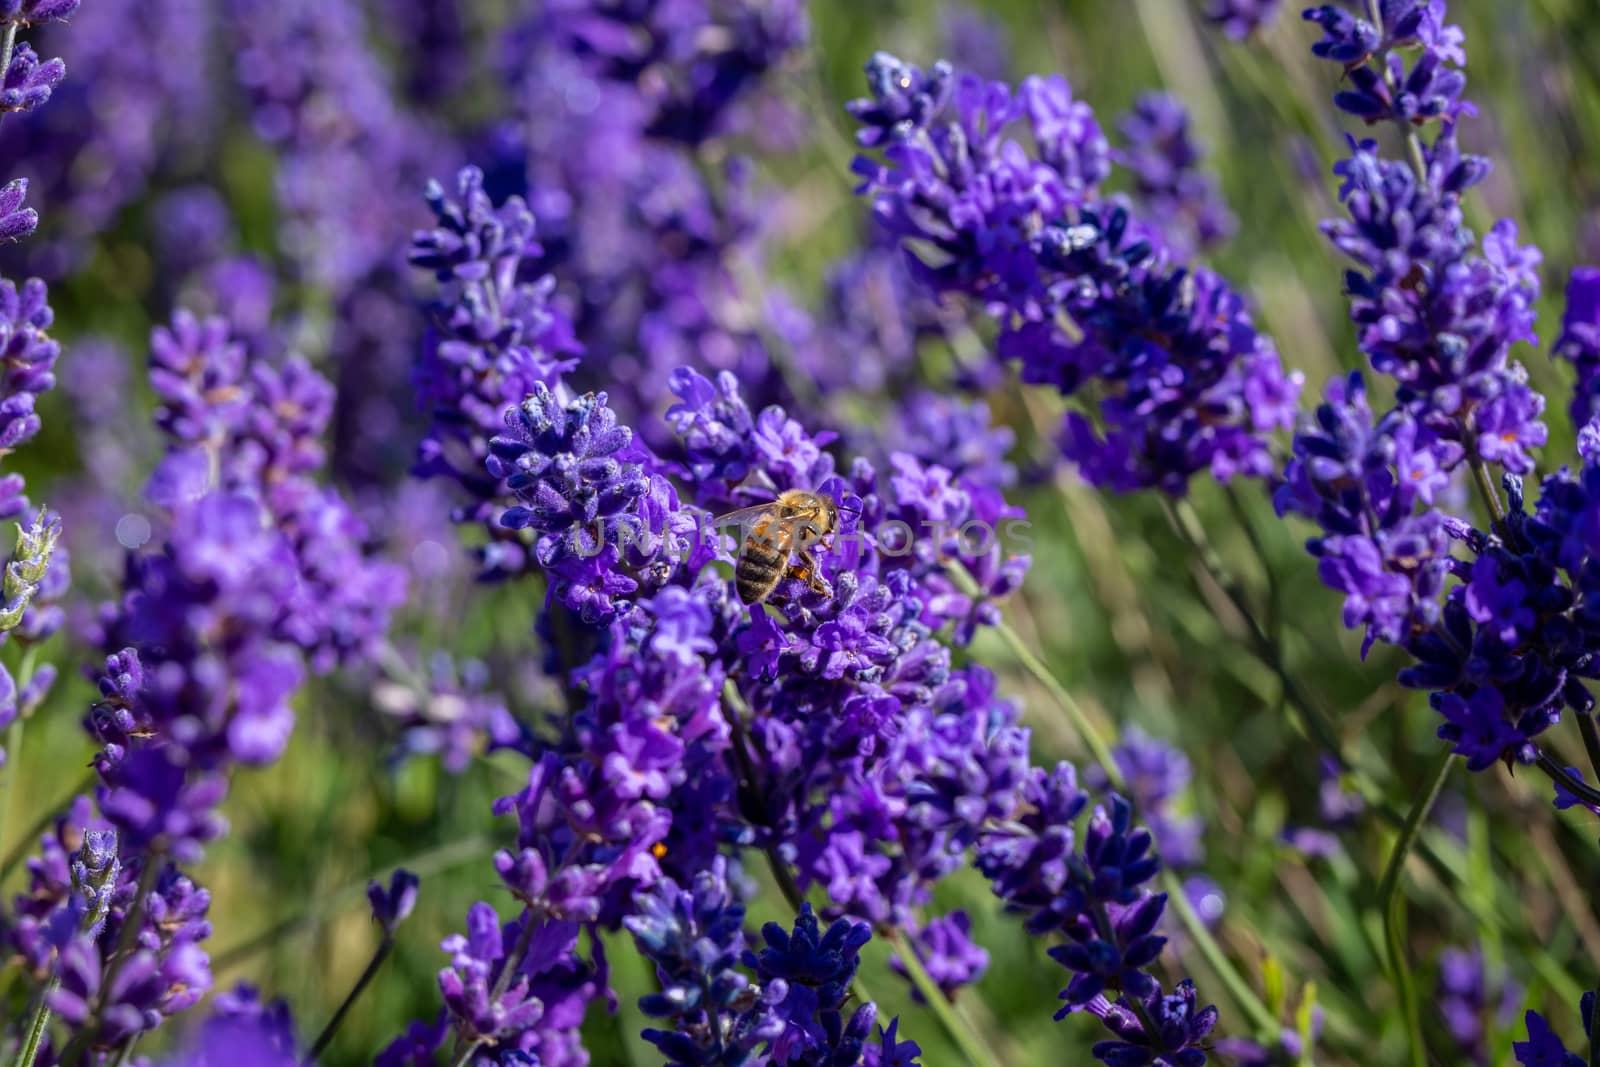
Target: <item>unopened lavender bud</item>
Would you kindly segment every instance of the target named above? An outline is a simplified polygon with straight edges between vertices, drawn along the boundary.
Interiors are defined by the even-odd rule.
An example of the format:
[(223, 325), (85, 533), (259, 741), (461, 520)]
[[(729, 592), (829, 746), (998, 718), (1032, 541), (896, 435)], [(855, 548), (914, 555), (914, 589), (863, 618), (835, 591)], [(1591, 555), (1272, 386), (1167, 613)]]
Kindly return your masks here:
[(31, 526), (25, 529), (19, 523), (16, 547), (11, 561), (6, 567), (0, 591), (3, 602), (0, 606), (0, 631), (9, 631), (17, 626), (44, 577), (61, 530), (60, 518), (41, 509)]
[(387, 889), (377, 879), (369, 883), (368, 896), (372, 908), (373, 918), (382, 925), (386, 934), (391, 934), (413, 911), (417, 898), (419, 879), (415, 874), (402, 868), (394, 871)]
[(83, 896), (86, 906), (80, 929), (85, 935), (96, 936), (100, 932), (109, 909), (121, 869), (116, 831), (109, 829), (85, 829), (82, 846), (72, 859), (71, 870), (74, 891)]

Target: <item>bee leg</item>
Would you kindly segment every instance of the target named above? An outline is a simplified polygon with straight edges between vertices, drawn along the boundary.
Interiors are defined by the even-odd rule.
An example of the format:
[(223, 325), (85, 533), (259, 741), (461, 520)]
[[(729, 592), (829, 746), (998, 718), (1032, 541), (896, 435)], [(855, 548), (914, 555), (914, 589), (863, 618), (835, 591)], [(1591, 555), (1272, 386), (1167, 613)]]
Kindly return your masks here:
[(833, 595), (832, 587), (820, 574), (815, 560), (809, 550), (802, 549), (797, 552), (801, 562), (790, 567), (788, 572), (789, 576), (805, 582), (813, 592), (829, 597)]

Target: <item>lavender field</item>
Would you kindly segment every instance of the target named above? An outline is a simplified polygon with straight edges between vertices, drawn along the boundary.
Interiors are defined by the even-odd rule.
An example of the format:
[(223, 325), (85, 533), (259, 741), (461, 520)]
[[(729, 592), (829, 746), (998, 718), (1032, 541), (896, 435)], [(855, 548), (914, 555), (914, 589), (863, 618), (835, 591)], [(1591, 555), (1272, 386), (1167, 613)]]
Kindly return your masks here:
[(1588, 0), (1119, 0), (0, 0), (0, 712), (0, 1063), (46, 1065), (493, 1067), (1600, 1067), (1600, 725), (1600, 9)]

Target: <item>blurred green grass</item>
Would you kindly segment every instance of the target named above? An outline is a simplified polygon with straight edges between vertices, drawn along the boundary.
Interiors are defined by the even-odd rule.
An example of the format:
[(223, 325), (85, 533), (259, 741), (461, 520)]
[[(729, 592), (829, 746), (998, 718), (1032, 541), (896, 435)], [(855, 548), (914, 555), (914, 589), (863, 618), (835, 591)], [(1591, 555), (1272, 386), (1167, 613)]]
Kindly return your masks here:
[[(1321, 1064), (1400, 1062), (1400, 1024), (1384, 974), (1374, 892), (1390, 837), (1370, 825), (1345, 837), (1346, 854), (1331, 862), (1302, 859), (1278, 840), (1285, 824), (1315, 824), (1317, 748), (1294, 729), (1272, 670), (1249, 651), (1242, 625), (1193, 567), (1155, 498), (1102, 496), (1065, 477), (1021, 494), (1038, 543), (1032, 572), (1007, 617), (1091, 714), (1109, 726), (1136, 723), (1184, 748), (1195, 764), (1191, 809), (1207, 821), (1207, 871), (1228, 893), (1219, 938), (1258, 988), (1269, 961), (1288, 976), (1287, 1024), (1302, 981), (1314, 979), (1327, 1022)], [(391, 963), (350, 1017), (324, 1063), (363, 1063), (410, 1019), (436, 1011), (437, 945), (479, 897), (506, 906), (487, 856), (508, 831), (488, 814), (491, 799), (520, 785), (514, 764), (486, 760), (455, 779), (424, 763), (386, 768), (363, 695), (323, 680), (305, 694), (291, 751), (271, 769), (236, 774), (226, 810), (235, 829), (196, 873), (212, 891), (219, 986), (244, 977), (290, 999), (305, 1036), (316, 1033), (377, 944), (359, 889), (367, 875), (445, 847), (458, 861), (429, 877)], [(1206, 29), (1181, 0), (1002, 0), (982, 9), (1007, 28), (1015, 75), (1061, 70), (1108, 127), (1140, 91), (1165, 86), (1185, 98), (1241, 227), (1212, 263), (1255, 300), (1261, 321), (1315, 394), (1327, 378), (1359, 363), (1338, 282), (1342, 268), (1315, 229), (1333, 209), (1330, 170), (1347, 127), (1326, 104), (1335, 76), (1306, 55), (1312, 34), (1289, 3), (1263, 43), (1239, 46)], [(1494, 157), (1496, 174), (1472, 201), (1475, 225), (1509, 214), (1546, 253), (1542, 336), (1554, 337), (1566, 269), (1600, 256), (1600, 24), (1586, 0), (1543, 0), (1526, 4), (1456, 3), (1452, 15), (1468, 32), (1470, 96), (1484, 112), (1463, 131), (1467, 147)], [(1589, 902), (1599, 872), (1592, 825), (1551, 813), (1545, 783), (1496, 772), (1455, 780), (1464, 843), (1436, 826), (1428, 836), (1456, 876), (1450, 886), (1414, 863), (1409, 940), (1431, 1034), (1442, 1033), (1427, 993), (1440, 947), (1476, 944), (1527, 986), (1525, 997), (1574, 1032), (1576, 995), (1594, 979), (1600, 936)], [(1224, 492), (1202, 486), (1194, 505), (1282, 643), (1289, 666), (1335, 715), (1343, 734), (1387, 771), (1388, 794), (1401, 806), (1438, 749), (1426, 704), (1392, 685), (1397, 660), (1378, 651), (1365, 664), (1298, 544), (1306, 531), (1278, 522), (1258, 487), (1242, 486), (1235, 497), (1263, 551), (1250, 545)], [(790, 73), (791, 91), (819, 120), (835, 116), (806, 151), (770, 163), (770, 177), (791, 191), (785, 217), (795, 220), (774, 269), (799, 291), (814, 293), (829, 262), (853, 242), (864, 210), (851, 196), (838, 108), (860, 90), (859, 68), (875, 47), (928, 63), (939, 53), (940, 4), (814, 2), (815, 67)], [(969, 872), (940, 888), (941, 903), (968, 908), (993, 965), (959, 1003), (1008, 1064), (1058, 1063), (1066, 1047), (1086, 1061), (1093, 1028), (1084, 1018), (1051, 1022), (1062, 971), (993, 904), (984, 884)], [(61, 334), (110, 333), (142, 352), (152, 268), (137, 211), (106, 236), (91, 270), (56, 295)], [(30, 723), (23, 752), (3, 773), (16, 776), (5, 845), (66, 794), (88, 755), (78, 724), (91, 690), (75, 679)], [(451, 648), (510, 666), (536, 657), (526, 592), (484, 590), (463, 608)], [(587, 1030), (595, 1064), (653, 1064), (633, 1000), (651, 981), (621, 939), (611, 940), (621, 1010), (593, 1015)], [(272, 252), (271, 157), (241, 136), (215, 164), (251, 248)], [(1041, 760), (1084, 755), (1044, 691), (988, 636), (969, 653), (1001, 673), (1005, 690), (1023, 701)], [(73, 466), (73, 418), (58, 394), (43, 404), (44, 436), (20, 457), (40, 497)], [(960, 1062), (928, 1016), (882, 968), (883, 946), (871, 948), (870, 985), (935, 1066)], [(1010, 388), (993, 400), (1028, 449), (1048, 449), (1054, 402)], [(1519, 352), (1551, 399), (1551, 467), (1572, 449), (1564, 408), (1572, 376), (1537, 351)], [(1193, 953), (1181, 961), (1224, 1012), (1219, 1034), (1242, 1032), (1242, 1018)], [(139, 1049), (155, 1053), (176, 1038), (163, 1030)], [(259, 940), (285, 922), (310, 915), (317, 921)], [(752, 918), (780, 918), (767, 892)], [(1495, 1030), (1498, 1063), (1512, 1035)]]

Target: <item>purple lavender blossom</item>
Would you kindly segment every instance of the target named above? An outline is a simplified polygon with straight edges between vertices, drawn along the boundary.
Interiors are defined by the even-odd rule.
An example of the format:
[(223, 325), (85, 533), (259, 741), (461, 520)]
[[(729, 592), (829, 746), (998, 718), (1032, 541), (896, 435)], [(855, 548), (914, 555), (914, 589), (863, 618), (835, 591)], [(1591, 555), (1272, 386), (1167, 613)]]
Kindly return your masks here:
[(1089, 795), (1078, 787), (1074, 768), (1063, 762), (1052, 773), (1033, 767), (1021, 792), (1020, 814), (988, 824), (978, 837), (976, 864), (1008, 911), (1023, 915), (1025, 928), (1034, 934), (1061, 933), (1067, 939), (1048, 953), (1072, 973), (1057, 1019), (1081, 1010), (1097, 1016), (1116, 1037), (1093, 1047), (1093, 1054), (1107, 1064), (1162, 1062), (1193, 1067), (1206, 1063), (1203, 1043), (1218, 1018), (1215, 1008), (1197, 1009), (1195, 989), (1186, 979), (1168, 996), (1149, 970), (1168, 939), (1156, 932), (1168, 897), (1146, 887), (1159, 869), (1149, 832), (1132, 826), (1132, 809), (1124, 798), (1110, 793), (1109, 808), (1097, 805), (1083, 827), (1081, 843), (1075, 823), (1088, 806)]
[(1235, 40), (1243, 41), (1262, 29), (1276, 14), (1281, 0), (1209, 0), (1204, 13), (1206, 18), (1219, 26), (1226, 35)]
[[(1510, 1025), (1523, 995), (1521, 988), (1503, 971), (1496, 979), (1497, 990), (1490, 990), (1490, 978), (1481, 949), (1475, 946), (1470, 950), (1449, 948), (1440, 953), (1437, 999), (1439, 1013), (1451, 1037), (1462, 1053), (1474, 1063), (1484, 1065), (1489, 1064), (1488, 1031), (1491, 1021), (1502, 1027)], [(1498, 992), (1498, 1005), (1490, 999), (1493, 992)]]
[[(181, 744), (196, 758), (210, 762), (225, 757), (248, 763), (270, 762), (281, 752), (294, 722), (287, 700), (303, 676), (298, 655), (274, 632), (294, 594), (295, 562), (289, 544), (275, 529), (264, 525), (260, 506), (236, 494), (211, 494), (176, 514), (173, 535), (160, 555), (141, 555), (130, 559), (126, 588), (118, 611), (108, 618), (103, 639), (106, 649), (135, 648), (143, 660), (145, 685), (138, 701), (160, 734)], [(212, 642), (210, 633), (232, 632), (234, 639), (224, 646)]]
[(671, 1029), (647, 1028), (642, 1035), (668, 1057), (670, 1067), (698, 1067), (702, 1064), (726, 1064), (736, 1067), (757, 1061), (757, 1049), (784, 1034), (785, 1026), (774, 1012), (775, 1003), (782, 1000), (787, 987), (782, 982), (764, 989), (737, 969), (747, 945), (743, 929), (744, 909), (728, 887), (726, 859), (718, 856), (710, 868), (697, 874), (691, 889), (681, 889), (669, 878), (636, 896), (636, 913), (623, 920), (641, 953), (655, 965), (662, 991), (642, 996), (639, 1009), (648, 1016), (669, 1021)]
[[(957, 910), (927, 921), (912, 937), (912, 947), (923, 967), (944, 994), (949, 997), (962, 987), (973, 984), (987, 971), (990, 959), (989, 953), (971, 939), (971, 919), (964, 910)], [(902, 975), (908, 974), (904, 961), (896, 957), (891, 957), (890, 967)], [(919, 990), (913, 990), (913, 1000), (924, 1004), (925, 999)]]
[(65, 77), (65, 65), (58, 57), (42, 62), (29, 43), (23, 42), (16, 45), (11, 55), (10, 65), (0, 75), (0, 113), (32, 111), (48, 102), (53, 91)]
[(1600, 412), (1597, 402), (1600, 398), (1600, 268), (1579, 266), (1573, 269), (1568, 282), (1562, 330), (1553, 347), (1553, 354), (1572, 363), (1579, 375), (1570, 409), (1573, 425), (1583, 427)]
[[(1486, 174), (1486, 162), (1459, 154), (1451, 127), (1446, 127), (1430, 150), (1427, 182), (1420, 182), (1407, 163), (1381, 159), (1373, 142), (1351, 142), (1353, 157), (1335, 168), (1346, 180), (1341, 193), (1351, 218), (1327, 222), (1323, 228), (1337, 248), (1356, 261), (1358, 269), (1347, 274), (1352, 316), (1373, 368), (1398, 380), (1397, 400), (1424, 428), (1453, 445), (1476, 445), (1475, 457), (1519, 474), (1533, 469), (1530, 450), (1544, 444), (1543, 399), (1527, 386), (1525, 372), (1507, 357), (1511, 344), (1532, 339), (1532, 305), (1539, 293), (1538, 250), (1516, 246), (1516, 225), (1505, 219), (1495, 225), (1478, 254), (1462, 221), (1459, 194)], [(1416, 287), (1407, 280), (1419, 274), (1445, 280), (1436, 286)]]
[[(1064, 425), (1060, 446), (1092, 483), (1121, 491), (1154, 486), (1181, 495), (1194, 473), (1208, 469), (1220, 480), (1271, 473), (1267, 435), (1290, 424), (1299, 380), (1284, 373), (1268, 340), (1256, 332), (1242, 301), (1217, 275), (1178, 267), (1163, 235), (1098, 192), (1109, 171), (1109, 148), (1092, 114), (1061, 77), (1025, 79), (1018, 91), (937, 66), (931, 76), (881, 53), (867, 67), (872, 97), (850, 104), (863, 146), (882, 148), (882, 159), (860, 156), (855, 164), (876, 219), (893, 237), (922, 249), (912, 263), (918, 281), (937, 291), (966, 293), (1001, 319), (998, 355), (1021, 362), (1024, 382), (1053, 385), (1066, 396), (1099, 379), (1109, 387), (1098, 424), (1073, 411)], [(1032, 154), (1007, 132), (1025, 120), (1031, 132)], [(1155, 155), (1139, 153), (1140, 169), (1155, 177)]]
[(1456, 528), (1437, 510), (1417, 506), (1431, 502), (1447, 481), (1443, 471), (1461, 450), (1449, 442), (1440, 442), (1403, 411), (1391, 412), (1375, 425), (1361, 375), (1353, 373), (1348, 379), (1330, 382), (1325, 401), (1295, 436), (1294, 453), (1274, 498), (1279, 514), (1296, 513), (1312, 518), (1328, 535), (1310, 540), (1306, 547), (1318, 561), (1323, 582), (1345, 594), (1344, 625), (1365, 628), (1364, 653), (1376, 639), (1396, 644), (1440, 618), (1439, 600), (1449, 568), (1449, 545)]
[[(20, 287), (0, 278), (0, 359), (4, 360), (5, 374), (0, 380), (0, 457), (35, 437), (41, 426), (34, 408), (38, 396), (55, 385), (54, 366), (61, 349), (48, 332), (55, 318), (48, 304), (45, 283), (33, 278)], [(10, 472), (0, 476), (0, 518), (13, 518), (29, 509), (21, 476)]]
[(168, 510), (182, 510), (215, 488), (258, 501), (293, 557), (286, 572), (263, 586), (289, 598), (275, 622), (277, 638), (300, 646), (318, 672), (371, 658), (386, 629), (390, 614), (404, 597), (403, 571), (371, 554), (369, 529), (340, 494), (317, 483), (314, 476), (324, 461), (322, 438), (333, 410), (333, 386), (299, 357), (290, 355), (276, 367), (232, 337), (228, 323), (218, 317), (202, 321), (180, 310), (170, 330), (158, 326), (152, 337), (151, 384), (159, 399), (156, 421), (174, 445), (153, 474), (145, 496)]
[(866, 1046), (861, 1063), (863, 1067), (920, 1067), (918, 1059), (923, 1052), (915, 1041), (900, 1041), (898, 1034), (899, 1018), (891, 1018), (888, 1027), (880, 1026), (879, 1044)]
[(17, 178), (0, 187), (0, 241), (10, 242), (19, 240), (33, 233), (38, 223), (38, 214), (34, 209), (23, 207), (28, 185), (27, 178)]
[(604, 987), (604, 972), (577, 956), (579, 924), (565, 920), (539, 919), (531, 910), (503, 925), (491, 904), (479, 902), (467, 912), (467, 934), (447, 937), (440, 946), (452, 959), (437, 978), (445, 1005), (438, 1026), (417, 1023), (379, 1054), (376, 1062), (391, 1067), (428, 1063), (452, 1031), (473, 1064), (497, 1064), (515, 1053), (555, 1067), (576, 1067), (588, 1061), (577, 1036), (586, 1006)]
[[(1451, 121), (1472, 106), (1462, 99), (1466, 76), (1456, 67), (1465, 63), (1460, 29), (1444, 25), (1445, 5), (1431, 0), (1408, 0), (1383, 6), (1381, 27), (1328, 3), (1305, 11), (1302, 17), (1321, 26), (1325, 37), (1311, 48), (1317, 56), (1343, 64), (1351, 87), (1333, 95), (1338, 108), (1370, 123), (1386, 120), (1417, 124), (1436, 119)], [(1408, 72), (1397, 50), (1420, 44), (1421, 50)]]
[(51, 21), (66, 20), (72, 17), (78, 9), (81, 0), (0, 0), (0, 23), (15, 23), (22, 26), (29, 26)]
[(1198, 168), (1204, 152), (1191, 136), (1189, 115), (1181, 101), (1171, 94), (1153, 92), (1140, 95), (1131, 111), (1118, 123), (1124, 146), (1114, 154), (1118, 163), (1130, 169), (1134, 178), (1134, 192), (1148, 216), (1181, 255), (1190, 255), (1228, 238), (1236, 224), (1213, 180)]
[(1093, 1056), (1112, 1067), (1139, 1062), (1169, 1064), (1173, 1067), (1200, 1067), (1207, 1062), (1206, 1039), (1216, 1023), (1218, 1013), (1214, 1007), (1198, 1008), (1194, 983), (1184, 978), (1170, 994), (1164, 994), (1158, 989), (1141, 998), (1142, 1017), (1123, 996), (1113, 1003), (1100, 996), (1086, 1008), (1117, 1036), (1114, 1040), (1099, 1042), (1091, 1048)]
[(394, 872), (387, 887), (377, 881), (370, 882), (367, 890), (374, 920), (382, 926), (386, 935), (392, 936), (396, 927), (408, 917), (414, 908), (417, 896), (419, 880), (416, 875), (402, 868)]
[[(1528, 1040), (1513, 1042), (1512, 1050), (1518, 1064), (1524, 1067), (1584, 1067), (1584, 1057), (1577, 1053), (1569, 1052), (1559, 1037), (1540, 1014), (1530, 1009), (1524, 1016)], [(1582, 996), (1581, 1013), (1585, 1033), (1592, 1033), (1592, 1020), (1594, 1008), (1594, 994), (1590, 991)]]
[[(1383, 26), (1376, 27), (1329, 4), (1304, 14), (1323, 26), (1325, 37), (1312, 51), (1343, 66), (1352, 87), (1335, 95), (1334, 104), (1370, 122), (1392, 120), (1412, 142), (1411, 162), (1381, 158), (1376, 142), (1349, 138), (1351, 156), (1335, 166), (1349, 218), (1324, 222), (1324, 233), (1357, 267), (1346, 274), (1352, 317), (1373, 368), (1397, 379), (1397, 401), (1431, 434), (1467, 451), (1467, 457), (1523, 474), (1533, 469), (1529, 450), (1544, 444), (1543, 399), (1527, 386), (1525, 372), (1509, 358), (1510, 347), (1521, 341), (1535, 342), (1532, 306), (1540, 294), (1539, 250), (1517, 246), (1517, 225), (1507, 218), (1498, 221), (1480, 243), (1464, 223), (1459, 197), (1488, 173), (1488, 161), (1462, 153), (1456, 143), (1457, 119), (1471, 112), (1459, 98), (1465, 83), (1461, 30), (1444, 24), (1445, 3), (1408, 0), (1383, 7)], [(1409, 74), (1395, 48), (1420, 47)], [(1441, 120), (1431, 145), (1416, 130), (1431, 120)], [(1436, 280), (1433, 284), (1415, 284), (1418, 277)]]
[[(64, 1022), (88, 1031), (90, 1049), (110, 1050), (129, 1037), (159, 1026), (167, 1017), (192, 1007), (212, 986), (208, 957), (198, 944), (210, 935), (210, 924), (206, 917), (210, 897), (172, 867), (163, 865), (149, 895), (138, 905), (140, 928), (126, 952), (122, 948), (122, 927), (134, 909), (141, 868), (124, 866), (103, 923), (96, 930), (86, 927), (59, 946), (60, 984), (49, 998), (50, 1007)], [(56, 895), (47, 866), (30, 864), (35, 892), (30, 905), (36, 913), (47, 898)], [(70, 912), (70, 901), (60, 906)]]
[[(1508, 354), (1515, 343), (1535, 340), (1533, 304), (1540, 292), (1538, 249), (1519, 247), (1515, 223), (1500, 219), (1481, 242), (1464, 226), (1460, 195), (1487, 174), (1487, 161), (1463, 155), (1456, 144), (1456, 120), (1472, 112), (1461, 100), (1463, 52), (1460, 29), (1445, 24), (1444, 2), (1386, 4), (1377, 28), (1328, 5), (1306, 13), (1325, 30), (1313, 52), (1343, 64), (1354, 88), (1335, 97), (1339, 106), (1370, 120), (1393, 120), (1408, 139), (1412, 162), (1383, 159), (1375, 142), (1350, 140), (1351, 157), (1335, 167), (1349, 218), (1324, 224), (1331, 241), (1358, 264), (1345, 278), (1361, 343), (1374, 369), (1395, 378), (1397, 407), (1374, 423), (1358, 381), (1330, 387), (1328, 401), (1298, 435), (1277, 506), (1314, 518), (1326, 534), (1307, 543), (1325, 583), (1346, 593), (1345, 623), (1366, 628), (1366, 648), (1377, 639), (1403, 646), (1417, 662), (1400, 673), (1402, 685), (1431, 691), (1430, 702), (1444, 720), (1438, 732), (1473, 769), (1541, 759), (1537, 736), (1558, 721), (1565, 706), (1587, 715), (1594, 703), (1583, 684), (1597, 642), (1584, 610), (1586, 537), (1600, 472), (1563, 470), (1544, 479), (1538, 507), (1528, 511), (1520, 475), (1533, 470), (1532, 450), (1544, 444), (1543, 401)], [(1462, 465), (1470, 466), (1495, 520), (1486, 533), (1440, 509), (1450, 473)], [(1581, 272), (1573, 282), (1565, 351), (1582, 366), (1588, 282)], [(1409, 74), (1394, 47), (1420, 50)], [(1504, 507), (1488, 469), (1503, 467)], [(1441, 118), (1431, 144), (1419, 131)], [(1454, 558), (1451, 545), (1463, 545), (1473, 559)], [(1573, 411), (1588, 409), (1581, 385)]]
[(491, 441), (490, 472), (503, 480), (521, 503), (501, 513), (500, 524), (511, 530), (531, 528), (538, 537), (535, 556), (547, 568), (572, 557), (597, 555), (605, 545), (618, 543), (620, 518), (649, 487), (639, 465), (620, 462), (632, 440), (632, 430), (616, 424), (616, 415), (606, 407), (606, 395), (593, 393), (565, 405), (540, 382), (506, 423), (507, 432)]
[[(870, 1002), (858, 1005), (846, 1020), (843, 1009), (859, 962), (859, 951), (872, 937), (867, 924), (841, 918), (822, 931), (808, 901), (803, 902), (791, 932), (775, 922), (766, 924), (761, 933), (766, 946), (756, 952), (746, 951), (744, 958), (774, 995), (773, 1011), (783, 1030), (771, 1042), (773, 1063), (849, 1064), (858, 1062), (876, 1016), (876, 1006)], [(775, 995), (780, 984), (787, 993), (780, 998)]]
[(501, 430), (505, 413), (540, 384), (553, 385), (576, 364), (570, 357), (581, 350), (565, 317), (550, 304), (552, 280), (522, 278), (519, 272), (539, 254), (534, 218), (523, 201), (515, 196), (496, 208), (484, 191), (482, 172), (471, 166), (460, 171), (453, 199), (438, 184), (431, 184), (426, 197), (439, 225), (413, 236), (410, 263), (433, 273), (442, 285), (416, 376), (419, 399), (432, 423), (418, 455), (417, 472), (425, 476), (444, 475), (460, 482), (470, 497), (461, 519), (485, 520), (488, 503), (501, 491), (483, 470), (489, 438)]
[(258, 989), (241, 981), (233, 989), (213, 997), (213, 1010), (201, 1026), (198, 1037), (170, 1062), (171, 1067), (288, 1067), (301, 1062), (294, 1024), (287, 1003), (280, 999), (263, 1004)]

